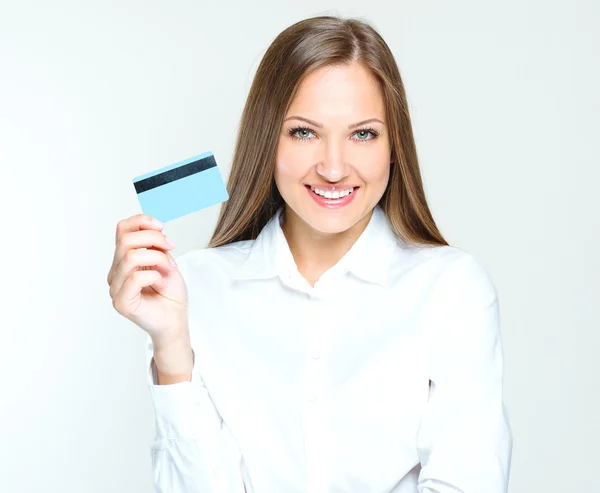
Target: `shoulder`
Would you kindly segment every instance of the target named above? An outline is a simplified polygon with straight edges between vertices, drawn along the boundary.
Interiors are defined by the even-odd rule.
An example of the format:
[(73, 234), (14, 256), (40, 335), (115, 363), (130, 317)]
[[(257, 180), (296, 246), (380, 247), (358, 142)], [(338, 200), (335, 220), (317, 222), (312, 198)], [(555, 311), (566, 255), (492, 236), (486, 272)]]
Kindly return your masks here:
[(460, 248), (452, 246), (427, 246), (405, 254), (413, 261), (413, 267), (406, 274), (410, 293), (418, 293), (413, 301), (424, 308), (424, 317), (425, 336), (444, 354), (451, 348), (457, 348), (465, 354), (465, 348), (478, 348), (489, 347), (496, 342), (499, 332), (499, 306), (496, 288), (488, 270), (476, 256)]
[(440, 287), (448, 298), (456, 302), (463, 301), (469, 303), (473, 302), (479, 305), (489, 305), (497, 300), (497, 291), (494, 282), (488, 269), (476, 256), (464, 250), (457, 247), (448, 247), (447, 258), (439, 279)]
[(392, 267), (396, 277), (412, 273), (417, 279), (430, 284), (432, 291), (449, 302), (456, 301), (460, 298), (465, 299), (476, 300), (480, 303), (492, 303), (497, 297), (497, 291), (489, 271), (480, 260), (470, 253), (458, 247), (449, 245), (437, 246), (408, 246), (400, 243), (396, 250)]

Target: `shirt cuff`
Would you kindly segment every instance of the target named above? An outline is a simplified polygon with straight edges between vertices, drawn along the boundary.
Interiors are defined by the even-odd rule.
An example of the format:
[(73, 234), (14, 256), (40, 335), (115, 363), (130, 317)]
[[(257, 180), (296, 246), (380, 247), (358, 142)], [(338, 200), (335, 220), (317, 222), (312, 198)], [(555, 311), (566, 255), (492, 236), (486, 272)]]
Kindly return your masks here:
[(191, 381), (185, 381), (173, 384), (157, 385), (156, 367), (153, 357), (153, 350), (149, 346), (149, 354), (150, 362), (148, 370), (148, 385), (150, 390), (154, 413), (154, 419), (157, 436), (169, 439), (210, 439), (221, 430), (222, 421), (197, 370), (194, 352), (194, 364)]

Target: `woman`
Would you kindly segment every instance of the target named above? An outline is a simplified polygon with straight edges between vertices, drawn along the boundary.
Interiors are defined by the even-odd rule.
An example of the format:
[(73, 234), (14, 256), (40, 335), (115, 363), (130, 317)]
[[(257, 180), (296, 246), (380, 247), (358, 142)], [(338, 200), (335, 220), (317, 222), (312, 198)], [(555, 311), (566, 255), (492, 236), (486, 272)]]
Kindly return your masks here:
[(154, 479), (158, 492), (255, 492), (498, 493), (507, 491), (512, 441), (502, 397), (502, 355), (497, 294), (489, 275), (471, 255), (446, 243), (436, 226), (425, 199), (402, 81), (389, 47), (371, 26), (358, 20), (318, 17), (298, 22), (281, 33), (269, 47), (257, 71), (243, 113), (228, 185), (230, 200), (224, 203), (208, 249), (195, 249), (174, 260), (169, 252), (173, 247), (150, 216), (136, 215), (118, 223), (115, 259), (108, 276), (114, 308), (148, 332), (148, 375), (157, 432), (152, 448)]

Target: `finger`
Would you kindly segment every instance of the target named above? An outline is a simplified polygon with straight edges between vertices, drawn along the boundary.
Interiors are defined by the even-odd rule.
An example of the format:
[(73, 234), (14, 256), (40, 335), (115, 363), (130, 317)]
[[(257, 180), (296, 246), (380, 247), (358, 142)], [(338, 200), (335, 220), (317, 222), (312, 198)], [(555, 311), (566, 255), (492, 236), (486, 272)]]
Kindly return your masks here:
[(127, 251), (134, 249), (151, 249), (151, 248), (163, 251), (171, 250), (176, 247), (173, 243), (169, 243), (168, 238), (162, 232), (149, 230), (141, 230), (143, 231), (131, 232), (125, 234), (115, 248), (115, 261), (119, 263)]
[(164, 234), (158, 231), (142, 230), (141, 231), (131, 232), (125, 234), (117, 245), (115, 249), (113, 264), (107, 278), (108, 283), (110, 284), (116, 273), (123, 258), (128, 251), (132, 250), (141, 249), (158, 250), (162, 252), (175, 248), (175, 246), (168, 243), (167, 238)]
[(157, 220), (153, 217), (147, 214), (138, 214), (122, 220), (117, 223), (115, 239), (115, 245), (118, 244), (121, 239), (125, 234), (146, 229), (151, 229), (161, 231), (164, 226)]
[[(150, 215), (144, 214), (138, 214), (128, 218), (120, 220), (117, 224), (115, 238), (115, 243), (117, 246), (125, 234), (132, 232), (147, 229), (162, 231), (164, 225)], [(107, 283), (110, 284), (113, 277), (115, 269), (122, 254), (117, 259), (117, 253), (115, 249), (112, 265), (107, 276)]]
[(115, 272), (110, 284), (109, 294), (113, 297), (119, 292), (126, 279), (135, 271), (141, 271), (156, 270), (163, 275), (167, 275), (175, 269), (171, 262), (172, 256), (168, 253), (153, 249), (143, 250), (129, 250), (124, 256)]
[(120, 313), (126, 316), (130, 315), (132, 304), (137, 297), (139, 297), (141, 292), (144, 287), (151, 287), (159, 293), (166, 289), (167, 283), (159, 272), (155, 270), (147, 270), (145, 271), (135, 271), (126, 279), (117, 295), (113, 299), (113, 307)]

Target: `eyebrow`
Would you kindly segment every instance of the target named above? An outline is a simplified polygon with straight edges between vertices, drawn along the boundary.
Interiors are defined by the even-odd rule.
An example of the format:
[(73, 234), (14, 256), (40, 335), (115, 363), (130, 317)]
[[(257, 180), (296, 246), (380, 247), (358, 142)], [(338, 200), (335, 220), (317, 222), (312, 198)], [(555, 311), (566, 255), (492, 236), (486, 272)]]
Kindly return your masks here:
[[(309, 119), (299, 116), (290, 116), (284, 120), (284, 122), (288, 120), (294, 119), (304, 121), (319, 128), (323, 128), (323, 125), (319, 123)], [(352, 124), (348, 125), (348, 129), (352, 129), (371, 122), (379, 122), (385, 125), (384, 122), (376, 118), (373, 118), (365, 120)]]

